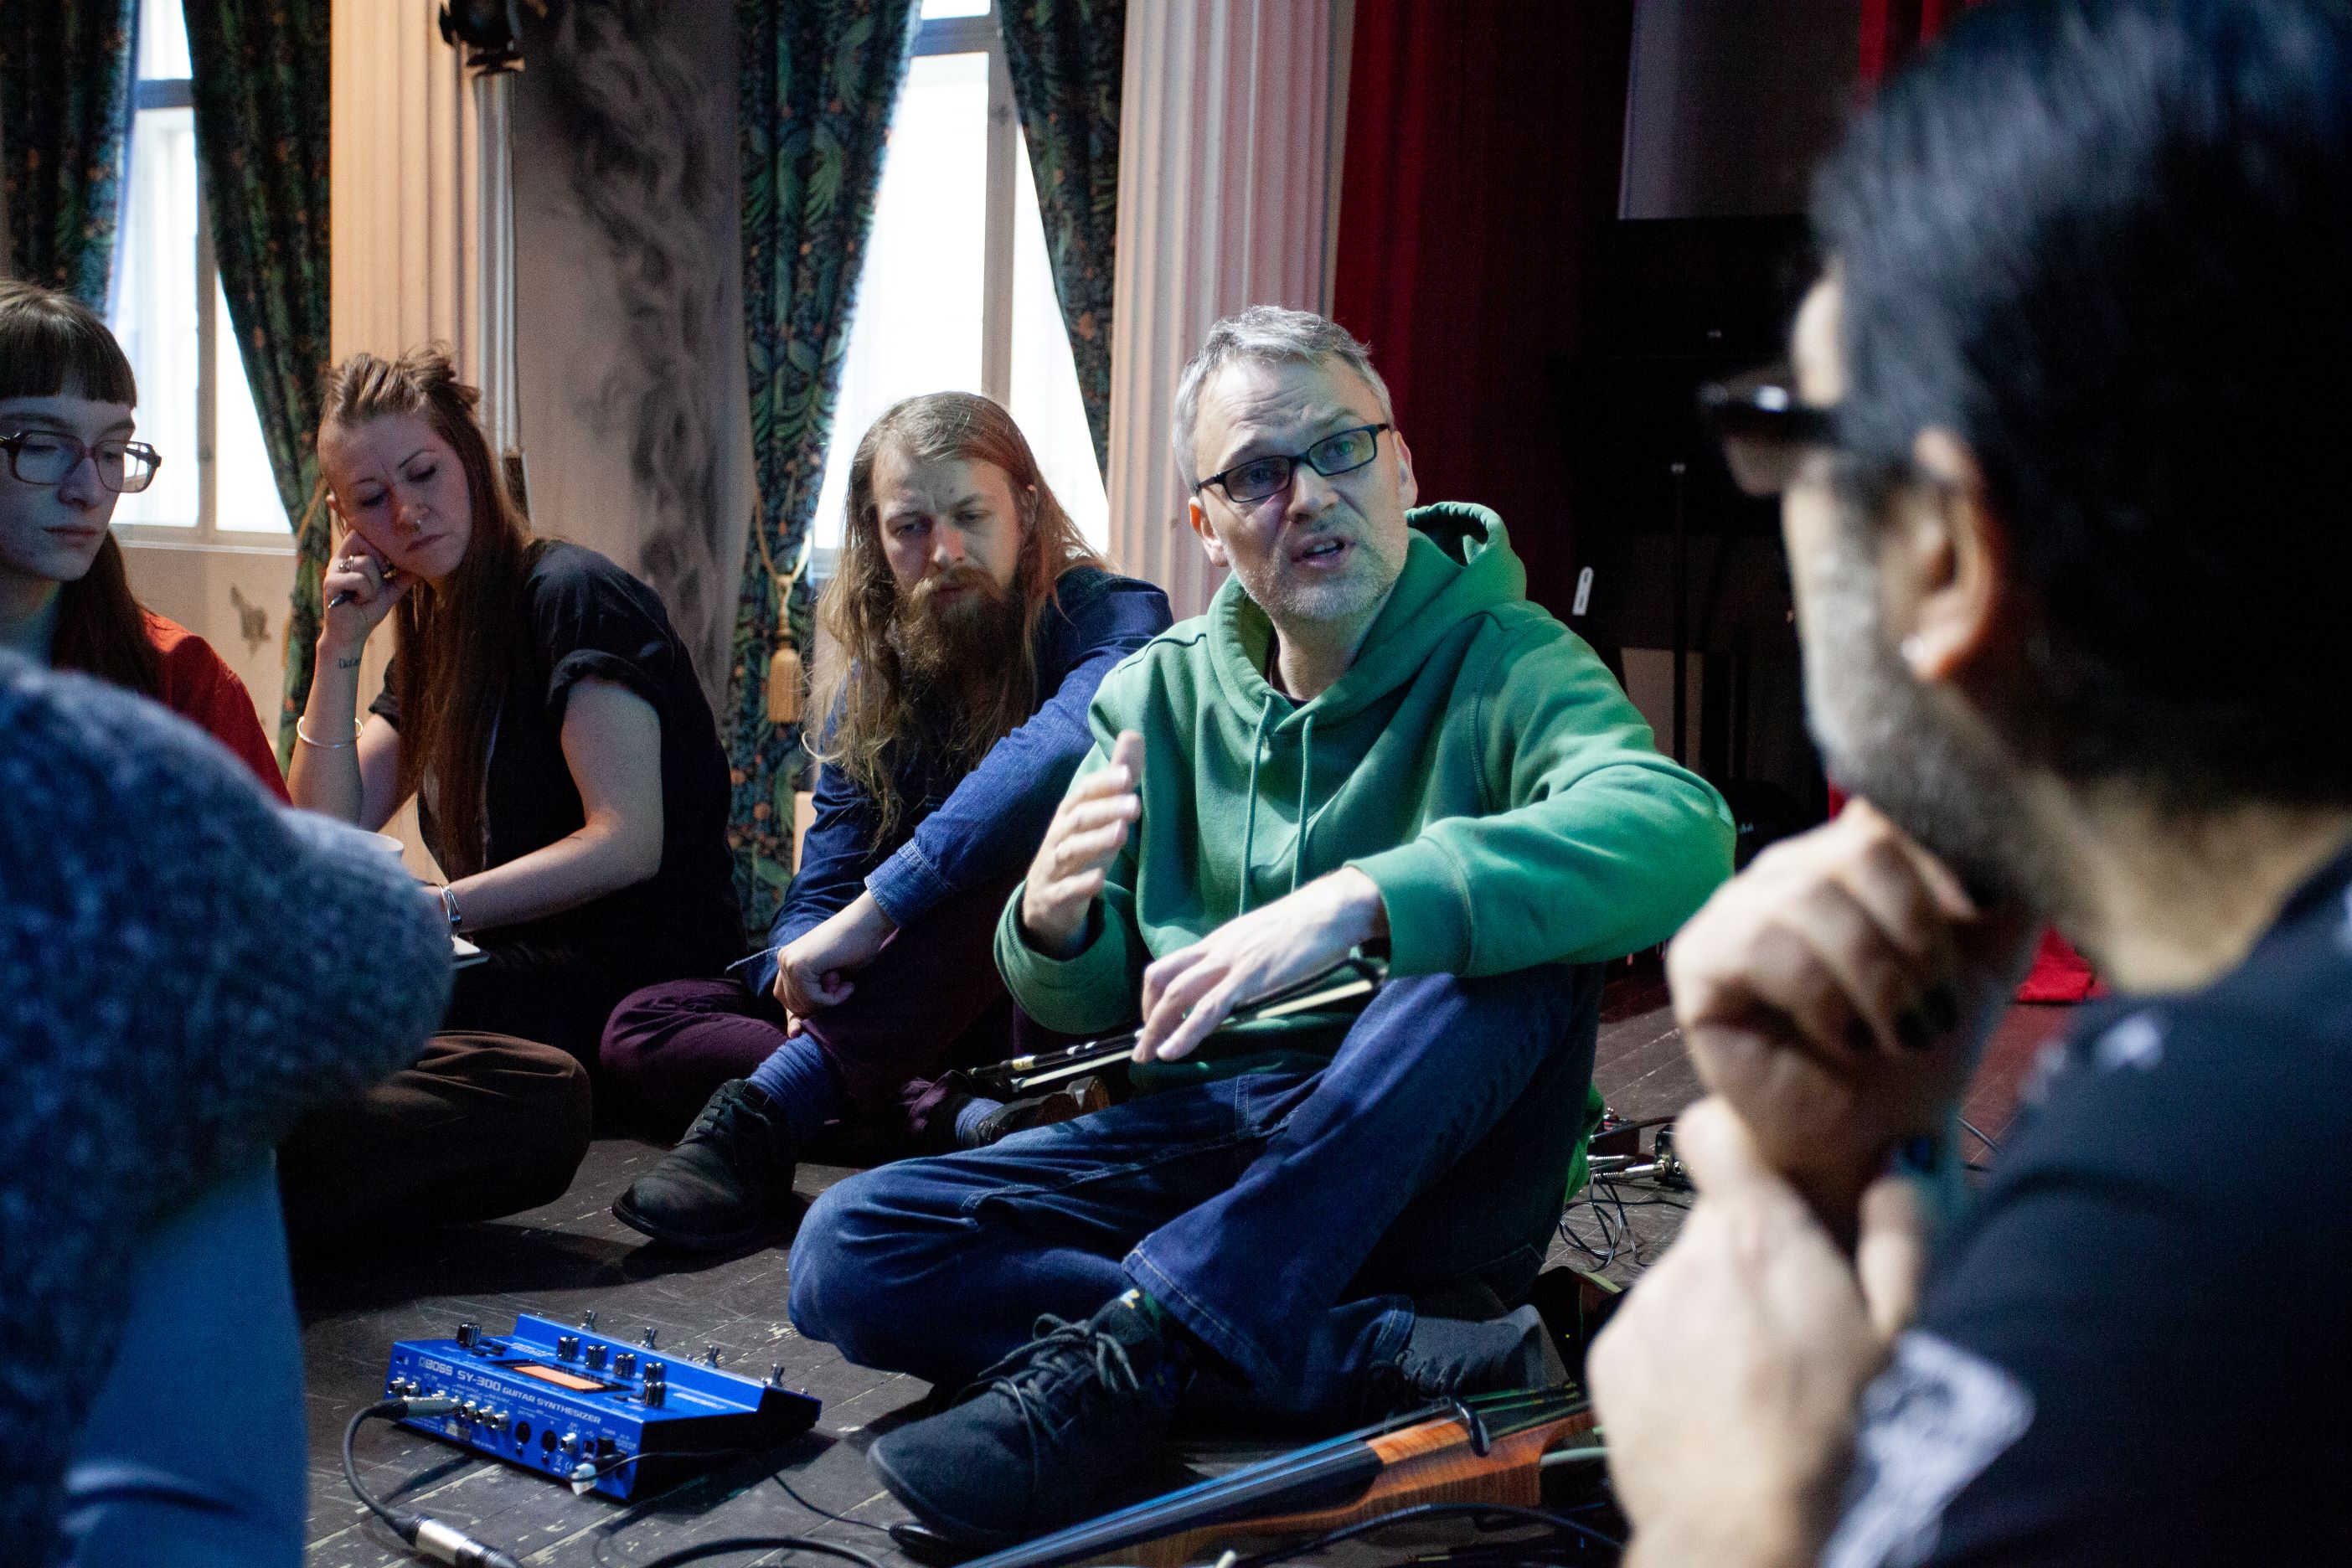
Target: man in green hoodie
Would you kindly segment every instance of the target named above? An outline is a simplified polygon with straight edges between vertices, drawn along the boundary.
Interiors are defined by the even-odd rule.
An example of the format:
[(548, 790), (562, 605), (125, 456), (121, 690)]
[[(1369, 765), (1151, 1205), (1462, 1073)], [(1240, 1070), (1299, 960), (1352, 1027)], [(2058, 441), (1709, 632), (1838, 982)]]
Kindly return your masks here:
[[(1206, 614), (1163, 633), (1106, 678), (1090, 711), (1096, 742), (998, 928), (998, 962), (1019, 1005), (1052, 1029), (1097, 1035), (1140, 1025), (1130, 1103), (972, 1152), (887, 1166), (835, 1186), (808, 1214), (791, 1259), (793, 1321), (859, 1363), (971, 1385), (951, 1409), (881, 1438), (868, 1454), (885, 1481), (929, 1529), (970, 1547), (1000, 1545), (1095, 1511), (1158, 1454), (1177, 1404), (1223, 1401), (1333, 1425), (1448, 1394), (1525, 1384), (1558, 1369), (1526, 1298), (1556, 1219), (1590, 1082), (1601, 962), (1663, 941), (1729, 872), (1732, 826), (1712, 789), (1655, 752), (1648, 728), (1591, 649), (1527, 597), (1499, 518), (1461, 503), (1416, 510), (1412, 459), (1364, 346), (1322, 317), (1258, 306), (1217, 325), (1181, 382), (1172, 436), (1209, 561), (1232, 572)], [(1360, 1014), (1308, 1013), (1211, 1034), (1235, 1006), (1382, 942), (1391, 979)]]

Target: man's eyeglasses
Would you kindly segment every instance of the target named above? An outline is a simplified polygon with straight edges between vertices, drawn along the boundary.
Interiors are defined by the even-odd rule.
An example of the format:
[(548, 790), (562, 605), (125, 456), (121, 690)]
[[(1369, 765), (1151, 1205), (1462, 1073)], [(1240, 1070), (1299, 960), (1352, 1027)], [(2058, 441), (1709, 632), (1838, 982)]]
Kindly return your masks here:
[(88, 447), (73, 437), (51, 432), (22, 432), (0, 437), (0, 450), (5, 450), (11, 474), (21, 482), (47, 486), (61, 485), (86, 458), (93, 459), (98, 480), (104, 488), (121, 493), (138, 493), (152, 485), (162, 458), (153, 447), (139, 442), (107, 439)]
[(1259, 457), (1202, 479), (1194, 490), (1217, 485), (1234, 503), (1245, 505), (1261, 501), (1286, 489), (1291, 485), (1297, 465), (1303, 461), (1326, 479), (1356, 470), (1370, 463), (1378, 452), (1378, 435), (1393, 427), (1387, 424), (1376, 424), (1341, 431), (1319, 440), (1302, 454)]
[(1790, 366), (1778, 363), (1700, 390), (1699, 402), (1702, 414), (1722, 443), (1727, 465), (1741, 490), (1755, 496), (1777, 495), (1790, 487), (1808, 452), (1836, 447), (1834, 419), (1832, 408), (1800, 402)]

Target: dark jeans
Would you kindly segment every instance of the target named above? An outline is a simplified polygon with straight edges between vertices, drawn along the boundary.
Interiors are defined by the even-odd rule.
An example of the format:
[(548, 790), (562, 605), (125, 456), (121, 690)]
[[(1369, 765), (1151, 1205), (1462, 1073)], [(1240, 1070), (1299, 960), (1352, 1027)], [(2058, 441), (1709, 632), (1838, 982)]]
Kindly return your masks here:
[[(141, 1245), (131, 1278), (122, 1337), (78, 1436), (62, 1490), (60, 1524), (70, 1568), (299, 1568), (307, 1508), (302, 1354), (275, 1187), (266, 1161), (228, 1178), (160, 1221)], [(23, 1561), (17, 1551), (0, 1545), (0, 1561)]]
[[(854, 975), (855, 990), (845, 1001), (809, 1020), (808, 1026), (850, 1107), (863, 1121), (899, 1122), (920, 1133), (940, 1096), (937, 1083), (949, 1070), (988, 1065), (1029, 1049), (1048, 1048), (1061, 1040), (1018, 1015), (994, 965), (992, 934), (1013, 884), (1004, 881), (956, 895), (891, 937), (872, 963)], [(784, 1012), (769, 994), (754, 994), (732, 977), (678, 981), (647, 987), (623, 1000), (606, 1025), (599, 1059), (602, 1080), (614, 1094), (657, 1124), (683, 1128), (722, 1083), (751, 1075), (784, 1040)]]
[(976, 1151), (882, 1166), (833, 1186), (806, 1215), (791, 1258), (791, 1318), (804, 1336), (835, 1344), (852, 1362), (956, 1385), (1028, 1340), (1039, 1314), (1081, 1320), (1130, 1285), (1140, 1285), (1244, 1377), (1258, 1409), (1320, 1422), (1348, 1418), (1367, 1370), (1398, 1354), (1418, 1308), (1445, 1316), (1490, 1316), (1526, 1298), (1553, 1232), (1581, 1121), (1597, 1032), (1600, 970), (1555, 965), (1491, 978), (1418, 977), (1390, 983), (1353, 1026), (1331, 1060), (1158, 1093)]
[(376, 1228), (397, 1235), (415, 1226), (488, 1219), (550, 1203), (563, 1194), (585, 1154), (591, 1136), (591, 1089), (585, 1068), (553, 1047), (498, 1036), (442, 1033), (432, 1037), (418, 1062), (357, 1096), (304, 1116), (278, 1151), (278, 1175), (289, 1239), (299, 1250)]

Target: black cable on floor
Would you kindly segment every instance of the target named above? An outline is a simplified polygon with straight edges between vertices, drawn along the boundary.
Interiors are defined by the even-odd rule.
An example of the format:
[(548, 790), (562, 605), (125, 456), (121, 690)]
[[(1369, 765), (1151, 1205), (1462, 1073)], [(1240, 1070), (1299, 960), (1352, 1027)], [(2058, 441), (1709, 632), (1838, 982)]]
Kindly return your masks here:
[(1603, 1546), (1617, 1547), (1622, 1544), (1611, 1537), (1556, 1512), (1508, 1504), (1463, 1501), (1428, 1503), (1409, 1507), (1325, 1532), (1318, 1536), (1235, 1560), (1224, 1568), (1265, 1568), (1319, 1551), (1360, 1536), (1406, 1522), (1449, 1517), (1489, 1518), (1545, 1526), (1559, 1535), (1572, 1535)]
[(885, 1568), (874, 1558), (851, 1548), (801, 1536), (746, 1537), (721, 1539), (688, 1547), (646, 1562), (638, 1568), (676, 1568), (679, 1565), (733, 1552), (782, 1549), (811, 1552), (845, 1561), (864, 1568)]

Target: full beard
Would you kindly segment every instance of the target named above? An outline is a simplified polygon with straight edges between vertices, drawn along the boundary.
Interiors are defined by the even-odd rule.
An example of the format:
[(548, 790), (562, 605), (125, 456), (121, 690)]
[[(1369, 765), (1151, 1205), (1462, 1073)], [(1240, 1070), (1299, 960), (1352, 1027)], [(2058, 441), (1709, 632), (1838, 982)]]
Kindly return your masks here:
[(900, 603), (890, 631), (907, 677), (912, 707), (942, 714), (989, 708), (1019, 655), (1023, 630), (1021, 606), (983, 571), (963, 565), (925, 579)]
[(1875, 578), (1860, 522), (1843, 518), (1804, 574), (1808, 601), (1800, 617), (1808, 723), (1833, 781), (1848, 793), (1866, 799), (1949, 867), (1979, 901), (2051, 909), (2048, 858), (2036, 848), (2028, 805), (2012, 770), (1987, 737), (1969, 732), (1912, 674), (1887, 637)]

